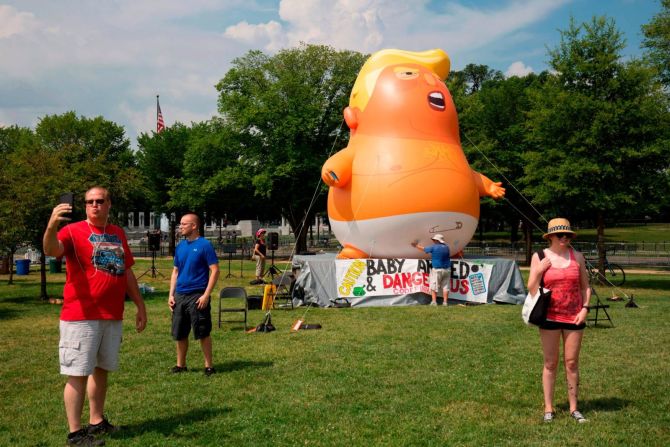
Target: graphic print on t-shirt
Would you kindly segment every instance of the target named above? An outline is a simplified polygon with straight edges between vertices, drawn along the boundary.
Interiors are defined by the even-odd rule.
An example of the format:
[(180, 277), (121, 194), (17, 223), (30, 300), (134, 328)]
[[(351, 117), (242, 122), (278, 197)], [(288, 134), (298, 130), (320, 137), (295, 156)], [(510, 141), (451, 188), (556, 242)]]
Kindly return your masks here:
[(124, 261), (125, 257), (121, 239), (117, 235), (111, 234), (90, 234), (89, 241), (93, 247), (91, 262), (96, 269), (113, 275), (120, 276), (125, 273), (125, 265)]

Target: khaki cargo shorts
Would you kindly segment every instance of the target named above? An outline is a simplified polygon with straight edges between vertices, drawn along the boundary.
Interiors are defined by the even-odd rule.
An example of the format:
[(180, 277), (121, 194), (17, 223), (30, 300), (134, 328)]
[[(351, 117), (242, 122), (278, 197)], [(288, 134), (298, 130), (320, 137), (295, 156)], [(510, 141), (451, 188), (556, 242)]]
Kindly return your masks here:
[(61, 374), (71, 376), (86, 376), (91, 375), (96, 367), (109, 371), (117, 371), (119, 364), (119, 352), (122, 339), (122, 320), (99, 320), (65, 321), (60, 320), (60, 327), (59, 356)]

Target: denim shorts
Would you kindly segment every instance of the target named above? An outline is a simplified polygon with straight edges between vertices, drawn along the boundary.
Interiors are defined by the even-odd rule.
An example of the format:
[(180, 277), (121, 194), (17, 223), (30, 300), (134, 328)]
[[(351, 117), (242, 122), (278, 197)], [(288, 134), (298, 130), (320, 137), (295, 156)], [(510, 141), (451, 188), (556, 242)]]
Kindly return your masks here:
[(119, 364), (119, 352), (122, 339), (122, 320), (98, 320), (66, 321), (60, 320), (60, 327), (59, 356), (61, 374), (71, 376), (86, 376), (91, 375), (96, 367), (109, 371), (117, 371)]
[(182, 340), (187, 338), (192, 328), (195, 340), (197, 340), (205, 338), (210, 335), (212, 327), (211, 314), (211, 303), (208, 303), (205, 309), (197, 309), (197, 301), (202, 295), (204, 291), (185, 294), (175, 293), (175, 303), (172, 316), (172, 336), (174, 340)]

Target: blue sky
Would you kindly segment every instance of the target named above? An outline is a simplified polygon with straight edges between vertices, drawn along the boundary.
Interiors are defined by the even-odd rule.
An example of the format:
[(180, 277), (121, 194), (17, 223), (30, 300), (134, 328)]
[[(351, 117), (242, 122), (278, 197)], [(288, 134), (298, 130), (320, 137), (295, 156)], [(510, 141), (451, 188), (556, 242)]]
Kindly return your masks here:
[(91, 117), (100, 115), (123, 126), (133, 145), (138, 134), (155, 129), (155, 95), (161, 94), (161, 106), (167, 126), (179, 121), (187, 124), (207, 119), (216, 114), (217, 93), (214, 86), (225, 74), (234, 58), (254, 48), (270, 53), (305, 42), (370, 53), (385, 48), (416, 50), (442, 48), (450, 55), (453, 69), (461, 69), (468, 63), (484, 64), (510, 75), (541, 71), (547, 68), (547, 47), (554, 48), (559, 40), (559, 29), (567, 29), (571, 15), (579, 23), (590, 20), (594, 15), (606, 15), (613, 19), (629, 44), (622, 54), (627, 58), (640, 56), (641, 28), (661, 9), (658, 0), (202, 0), (100, 0), (0, 0), (0, 125), (34, 126), (42, 116), (74, 110), (79, 114)]

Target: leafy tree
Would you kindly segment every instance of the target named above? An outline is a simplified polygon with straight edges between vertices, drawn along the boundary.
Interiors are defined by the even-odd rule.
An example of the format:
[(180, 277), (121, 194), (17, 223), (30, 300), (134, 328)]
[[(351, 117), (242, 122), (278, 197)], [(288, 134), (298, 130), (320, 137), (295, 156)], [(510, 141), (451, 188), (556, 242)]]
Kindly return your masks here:
[(621, 61), (620, 53), (624, 43), (612, 20), (601, 17), (578, 26), (572, 20), (568, 29), (561, 32), (561, 41), (557, 48), (550, 51), (551, 65), (556, 74), (549, 77), (543, 87), (531, 90), (531, 108), (527, 121), (528, 139), (533, 149), (526, 153), (525, 181), (528, 185), (525, 190), (537, 204), (556, 215), (587, 216), (594, 220), (597, 227), (600, 268), (604, 260), (604, 231), (607, 220), (626, 214), (631, 208), (641, 212), (657, 209), (667, 186), (668, 144), (668, 109), (666, 99), (652, 79), (652, 73), (635, 61), (626, 64)]
[(465, 98), (460, 118), (463, 147), (474, 169), (483, 172), (490, 172), (490, 176), (497, 178), (505, 183), (506, 191), (506, 202), (496, 202), (487, 198), (482, 205), (482, 216), (487, 215), (498, 221), (506, 222), (511, 229), (511, 242), (517, 241), (518, 221), (523, 222), (527, 259), (529, 263), (532, 249), (532, 231), (537, 213), (519, 191), (523, 188), (524, 160), (523, 155), (528, 145), (525, 139), (525, 128), (526, 114), (530, 107), (530, 101), (526, 92), (531, 86), (542, 83), (545, 75), (530, 74), (524, 77), (496, 78), (485, 81), (480, 90)]
[(296, 250), (300, 252), (306, 250), (307, 223), (311, 222), (317, 209), (324, 207), (324, 194), (319, 195), (319, 207), (311, 205), (315, 187), (324, 190), (319, 179), (321, 166), (335, 146), (344, 146), (346, 141), (341, 130), (343, 109), (347, 104), (350, 91), (357, 74), (365, 59), (364, 54), (348, 51), (338, 51), (326, 46), (304, 44), (296, 48), (283, 50), (271, 57), (259, 51), (251, 51), (244, 56), (233, 61), (233, 66), (217, 85), (219, 111), (223, 118), (240, 137), (244, 150), (240, 161), (250, 168), (254, 193), (279, 207), (296, 236)]
[(450, 71), (449, 75), (445, 83), (451, 94), (459, 115), (459, 121), (461, 113), (468, 108), (469, 98), (477, 93), (487, 81), (501, 81), (505, 79), (500, 71), (489, 68), (487, 65), (480, 65), (469, 63), (462, 71)]
[(27, 173), (19, 167), (25, 164), (30, 160), (22, 160), (20, 153), (34, 146), (34, 133), (29, 129), (16, 126), (5, 128), (0, 127), (0, 154), (4, 162), (0, 165), (0, 256), (6, 259), (10, 267), (9, 284), (13, 284), (13, 272), (12, 268), (15, 253), (28, 239), (26, 224), (26, 216), (30, 209), (22, 204), (21, 195), (17, 194), (19, 189), (25, 190), (33, 176), (32, 172)]
[(670, 0), (661, 0), (661, 4), (662, 10), (652, 18), (648, 24), (641, 26), (645, 37), (642, 43), (642, 47), (647, 49), (647, 59), (652, 65), (656, 67), (659, 73), (659, 77), (666, 87), (670, 87)]
[(471, 63), (466, 65), (460, 74), (463, 78), (467, 87), (467, 93), (470, 94), (474, 93), (480, 90), (486, 81), (492, 80), (499, 81), (505, 79), (500, 71), (492, 69), (486, 65), (474, 64)]
[(239, 134), (235, 132), (219, 118), (206, 122), (194, 124), (189, 134), (183, 166), (183, 177), (170, 179), (170, 200), (167, 205), (175, 209), (190, 209), (213, 217), (237, 220), (245, 216), (255, 215), (260, 218), (267, 218), (275, 216), (279, 213), (278, 209), (268, 206), (256, 198), (247, 196), (252, 187), (251, 182), (250, 169), (243, 155), (245, 149)]
[[(83, 217), (83, 194), (92, 184), (104, 185), (109, 188), (116, 206), (123, 203), (139, 185), (137, 172), (134, 165), (134, 158), (122, 127), (100, 117), (94, 118), (77, 117), (73, 111), (60, 115), (45, 116), (41, 119), (33, 132), (28, 129), (11, 128), (2, 133), (0, 148), (5, 156), (1, 179), (3, 188), (0, 198), (3, 211), (12, 210), (10, 222), (2, 224), (3, 235), (8, 235), (4, 227), (11, 225), (13, 234), (12, 238), (15, 242), (28, 244), (42, 251), (42, 237), (45, 226), (60, 194), (65, 191), (73, 191), (78, 199), (79, 217)], [(43, 251), (41, 257), (41, 298), (47, 299), (45, 259)]]
[[(108, 188), (113, 198), (115, 209), (120, 210), (131, 206), (141, 191), (141, 184), (136, 166), (136, 161), (123, 127), (100, 116), (94, 118), (78, 117), (72, 111), (59, 115), (48, 115), (40, 119), (35, 131), (36, 138), (43, 149), (57, 154), (67, 168), (57, 174), (63, 187), (76, 193), (83, 201), (83, 193), (95, 183)], [(56, 199), (61, 191), (56, 190), (52, 192)]]
[[(174, 181), (183, 177), (184, 173), (184, 160), (191, 131), (188, 127), (179, 122), (158, 133), (153, 132), (149, 134), (143, 133), (138, 138), (138, 151), (136, 155), (139, 169), (141, 173), (148, 203), (153, 210), (170, 214), (174, 212), (178, 218), (185, 210), (174, 206), (174, 202), (171, 202), (171, 185)], [(169, 233), (170, 241), (170, 254), (174, 254), (176, 221), (170, 218), (170, 229)]]

